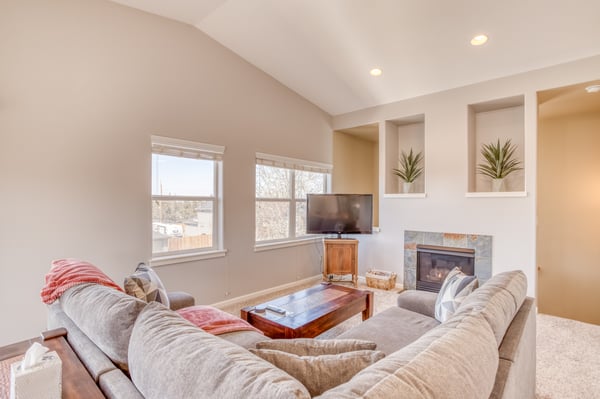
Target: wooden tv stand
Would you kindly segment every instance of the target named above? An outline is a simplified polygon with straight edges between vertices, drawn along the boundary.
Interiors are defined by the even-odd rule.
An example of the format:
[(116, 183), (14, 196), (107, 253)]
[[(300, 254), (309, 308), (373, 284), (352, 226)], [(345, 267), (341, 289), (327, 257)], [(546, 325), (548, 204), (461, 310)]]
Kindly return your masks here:
[(323, 274), (324, 281), (331, 281), (329, 275), (351, 274), (353, 285), (357, 288), (358, 266), (358, 240), (354, 239), (324, 239)]

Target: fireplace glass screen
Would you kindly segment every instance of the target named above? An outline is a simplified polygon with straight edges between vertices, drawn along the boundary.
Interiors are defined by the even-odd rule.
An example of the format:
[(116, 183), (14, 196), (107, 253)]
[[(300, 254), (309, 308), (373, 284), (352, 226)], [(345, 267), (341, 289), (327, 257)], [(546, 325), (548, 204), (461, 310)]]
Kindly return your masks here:
[(439, 292), (442, 284), (447, 274), (457, 266), (464, 273), (468, 275), (474, 275), (474, 250), (470, 249), (424, 245), (417, 245), (417, 274), (416, 289), (421, 290)]

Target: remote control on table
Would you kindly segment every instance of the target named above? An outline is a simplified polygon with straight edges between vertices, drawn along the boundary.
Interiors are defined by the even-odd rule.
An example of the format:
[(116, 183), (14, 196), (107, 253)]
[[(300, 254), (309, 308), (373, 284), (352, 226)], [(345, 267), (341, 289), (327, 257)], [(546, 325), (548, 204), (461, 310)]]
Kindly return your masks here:
[(287, 313), (286, 312), (286, 310), (282, 308), (272, 305), (267, 305), (266, 308), (267, 309), (272, 311), (276, 313), (283, 314)]

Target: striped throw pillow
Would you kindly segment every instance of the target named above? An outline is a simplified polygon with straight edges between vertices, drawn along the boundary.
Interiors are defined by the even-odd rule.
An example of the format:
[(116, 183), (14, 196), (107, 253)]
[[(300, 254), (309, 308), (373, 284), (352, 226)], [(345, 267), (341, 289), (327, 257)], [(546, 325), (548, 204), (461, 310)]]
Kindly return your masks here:
[(456, 267), (448, 273), (437, 297), (435, 307), (435, 317), (438, 321), (443, 322), (449, 319), (456, 311), (460, 305), (468, 295), (478, 287), (478, 281), (476, 276), (470, 276), (466, 275), (457, 267)]

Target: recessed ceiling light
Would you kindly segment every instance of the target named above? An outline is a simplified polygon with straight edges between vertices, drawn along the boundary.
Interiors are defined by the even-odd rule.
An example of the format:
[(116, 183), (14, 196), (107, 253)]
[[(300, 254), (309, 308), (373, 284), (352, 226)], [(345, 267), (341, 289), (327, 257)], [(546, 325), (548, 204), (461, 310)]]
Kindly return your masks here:
[(382, 70), (379, 68), (374, 68), (370, 70), (370, 75), (376, 77), (381, 76), (382, 74)]
[(585, 90), (589, 93), (593, 93), (600, 92), (600, 85), (592, 85), (585, 88)]
[(470, 42), (472, 46), (479, 46), (484, 44), (487, 42), (488, 38), (486, 35), (482, 34), (480, 35), (478, 35), (472, 38)]

